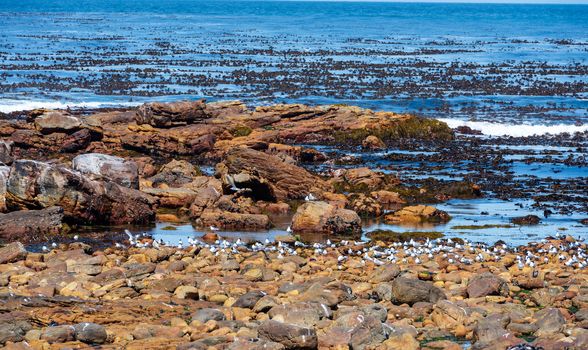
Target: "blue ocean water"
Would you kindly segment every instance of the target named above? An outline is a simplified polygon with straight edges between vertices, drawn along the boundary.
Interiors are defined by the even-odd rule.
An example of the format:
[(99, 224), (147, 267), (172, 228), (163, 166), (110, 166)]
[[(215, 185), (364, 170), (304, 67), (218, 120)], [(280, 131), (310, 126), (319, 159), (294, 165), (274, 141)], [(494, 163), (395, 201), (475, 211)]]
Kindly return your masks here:
[(588, 122), (588, 5), (535, 5), (308, 1), (186, 0), (60, 0), (0, 0), (0, 113), (37, 107), (90, 106), (136, 104), (146, 100), (173, 100), (189, 98), (241, 99), (253, 104), (280, 102), (326, 103), (348, 103), (376, 109), (413, 112), (445, 119), (474, 122), (473, 126), (492, 130), (488, 123), (550, 125), (555, 132), (564, 124), (573, 131), (586, 131)]

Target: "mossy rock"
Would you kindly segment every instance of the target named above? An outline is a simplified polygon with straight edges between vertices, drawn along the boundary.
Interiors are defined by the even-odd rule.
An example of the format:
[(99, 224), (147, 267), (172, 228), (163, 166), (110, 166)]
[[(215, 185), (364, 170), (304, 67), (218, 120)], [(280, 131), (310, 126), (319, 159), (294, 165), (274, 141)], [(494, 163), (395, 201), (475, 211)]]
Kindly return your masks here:
[(235, 137), (241, 137), (250, 135), (253, 130), (249, 127), (245, 125), (237, 125), (231, 132), (231, 134)]

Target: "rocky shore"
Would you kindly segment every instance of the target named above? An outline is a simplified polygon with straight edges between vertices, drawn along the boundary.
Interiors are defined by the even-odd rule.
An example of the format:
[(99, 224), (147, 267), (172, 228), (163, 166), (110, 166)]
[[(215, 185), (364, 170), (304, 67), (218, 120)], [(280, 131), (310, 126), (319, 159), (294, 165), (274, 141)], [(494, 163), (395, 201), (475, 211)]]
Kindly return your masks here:
[[(378, 171), (350, 156), (323, 152), (316, 146), (353, 147), (376, 152), (396, 143), (431, 142), (442, 144), (457, 137), (445, 123), (412, 115), (378, 112), (345, 105), (318, 106), (284, 105), (250, 108), (239, 102), (196, 102), (149, 103), (134, 109), (95, 110), (39, 110), (14, 114), (0, 120), (0, 231), (0, 329), (0, 345), (15, 349), (101, 348), (258, 349), (486, 349), (582, 349), (588, 347), (588, 284), (586, 244), (569, 236), (555, 235), (517, 248), (498, 242), (491, 246), (460, 239), (444, 239), (440, 231), (417, 235), (382, 230), (369, 233), (370, 242), (362, 241), (364, 219), (420, 227), (451, 221), (451, 216), (434, 205), (454, 198), (478, 198), (484, 194), (484, 187), (468, 181), (429, 181), (418, 186), (404, 181), (396, 171)], [(126, 228), (146, 227), (156, 222), (189, 223), (210, 232), (201, 237), (186, 237), (186, 241), (171, 244), (144, 234), (124, 233)], [(222, 230), (265, 230), (274, 226), (285, 232), (274, 241), (250, 242), (224, 240)], [(102, 226), (121, 229), (115, 245), (90, 245), (83, 229)], [(512, 221), (513, 225), (537, 224), (539, 217), (525, 216)]]
[(499, 349), (585, 349), (588, 345), (588, 275), (585, 269), (578, 269), (576, 259), (585, 259), (586, 245), (569, 237), (557, 237), (514, 250), (500, 244), (490, 247), (465, 241), (449, 240), (396, 243), (344, 241), (333, 243), (307, 245), (299, 242), (256, 243), (252, 245), (221, 240), (208, 243), (194, 239), (186, 248), (166, 247), (144, 237), (133, 237), (134, 246), (94, 251), (84, 243), (63, 244), (45, 253), (27, 253), (21, 243), (12, 243), (0, 249), (0, 343), (8, 349), (46, 349), (85, 348), (91, 345), (106, 349), (398, 349)]

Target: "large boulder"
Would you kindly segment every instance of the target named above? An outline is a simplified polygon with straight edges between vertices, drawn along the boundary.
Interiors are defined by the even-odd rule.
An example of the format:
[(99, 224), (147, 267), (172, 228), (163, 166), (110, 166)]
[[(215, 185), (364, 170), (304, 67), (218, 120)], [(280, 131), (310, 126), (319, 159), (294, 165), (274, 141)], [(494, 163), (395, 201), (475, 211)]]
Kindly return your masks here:
[(59, 234), (62, 229), (62, 223), (64, 216), (62, 207), (50, 207), (42, 210), (28, 210), (16, 211), (5, 214), (0, 214), (0, 239), (9, 241), (16, 239), (27, 241), (39, 241), (44, 239), (49, 236)]
[(72, 162), (73, 169), (97, 179), (107, 179), (125, 187), (139, 189), (139, 181), (138, 168), (137, 164), (133, 161), (114, 156), (97, 153), (89, 153), (80, 155), (74, 158)]
[(441, 223), (449, 221), (451, 218), (447, 212), (434, 208), (436, 207), (421, 205), (417, 205), (415, 206), (408, 206), (385, 216), (385, 220), (389, 223), (398, 224), (408, 224), (431, 223)]
[(157, 102), (144, 104), (138, 108), (135, 119), (138, 124), (149, 124), (155, 127), (166, 128), (202, 122), (206, 119), (210, 118), (210, 115), (206, 113), (206, 105), (203, 99), (198, 101), (182, 101), (170, 103), (159, 103)]
[(403, 277), (397, 277), (391, 282), (392, 290), (392, 301), (396, 304), (407, 304), (412, 305), (418, 302), (426, 302), (435, 303), (440, 300), (446, 299), (446, 297), (442, 290), (432, 284), (431, 282), (423, 281), (416, 279), (410, 279)]
[(65, 218), (79, 223), (98, 224), (143, 224), (152, 222), (155, 217), (155, 199), (137, 190), (127, 188), (110, 181), (95, 181), (77, 172), (60, 165), (51, 164), (30, 160), (18, 160), (13, 163), (8, 181), (6, 198), (8, 207), (15, 209), (37, 209), (58, 206), (63, 208)]
[(35, 126), (41, 133), (63, 132), (67, 133), (75, 131), (79, 129), (83, 125), (80, 119), (74, 116), (70, 115), (66, 112), (62, 111), (47, 111), (42, 114), (36, 117), (34, 121)]
[(292, 229), (296, 232), (309, 232), (341, 234), (356, 234), (361, 232), (361, 220), (357, 213), (350, 210), (338, 208), (328, 203), (320, 201), (313, 201), (305, 203), (298, 208), (292, 220)]
[(238, 174), (244, 172), (254, 175), (261, 179), (265, 179), (273, 188), (273, 193), (278, 201), (282, 201), (296, 199), (302, 199), (315, 189), (319, 192), (325, 189), (329, 186), (321, 179), (302, 168), (292, 164), (284, 162), (278, 157), (248, 148), (240, 147), (236, 147), (227, 152), (225, 160), (218, 170), (221, 176), (232, 175)]

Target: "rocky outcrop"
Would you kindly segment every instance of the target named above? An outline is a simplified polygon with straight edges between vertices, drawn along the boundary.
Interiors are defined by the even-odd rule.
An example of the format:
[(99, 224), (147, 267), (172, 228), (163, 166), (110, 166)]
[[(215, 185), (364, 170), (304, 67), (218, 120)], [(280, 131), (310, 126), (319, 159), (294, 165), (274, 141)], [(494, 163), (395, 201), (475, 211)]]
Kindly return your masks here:
[(296, 232), (311, 232), (337, 234), (356, 234), (361, 232), (361, 221), (357, 213), (350, 210), (338, 208), (326, 202), (312, 202), (305, 203), (298, 208), (292, 220), (292, 229)]
[(63, 221), (64, 215), (62, 207), (48, 207), (50, 208), (39, 210), (24, 210), (12, 212), (5, 214), (0, 214), (0, 239), (6, 241), (19, 240), (28, 242), (31, 241), (40, 241), (47, 238), (61, 233), (64, 228)]
[(282, 201), (296, 199), (302, 199), (314, 190), (315, 194), (328, 188), (328, 185), (321, 179), (302, 168), (292, 164), (285, 163), (278, 157), (248, 148), (238, 147), (228, 152), (222, 165), (217, 171), (221, 177), (229, 176), (244, 173), (256, 178), (269, 184), (276, 199)]
[(72, 168), (77, 171), (92, 178), (100, 180), (105, 179), (112, 181), (122, 186), (135, 189), (139, 189), (139, 180), (138, 167), (136, 163), (119, 157), (96, 153), (89, 153), (80, 155), (74, 158), (72, 162)]
[(391, 214), (385, 215), (385, 220), (390, 223), (401, 224), (437, 223), (448, 222), (451, 218), (447, 213), (430, 206), (420, 205), (415, 206), (411, 206), (405, 207)]
[(79, 173), (60, 165), (56, 165), (30, 160), (20, 160), (13, 163), (7, 185), (7, 207), (15, 209), (35, 209), (59, 206), (63, 208), (65, 217), (78, 223), (101, 224), (142, 224), (152, 222), (155, 216), (153, 198), (136, 190), (127, 188), (110, 181), (98, 181), (92, 180)]
[(184, 101), (169, 103), (147, 103), (139, 107), (136, 114), (136, 121), (138, 125), (147, 124), (161, 128), (166, 128), (191, 124), (198, 123), (211, 117), (206, 112), (206, 105), (204, 100), (194, 102), (190, 101)]
[(62, 132), (69, 133), (78, 130), (82, 126), (82, 122), (79, 118), (62, 111), (45, 111), (45, 112), (35, 117), (34, 122), (36, 129), (45, 134), (56, 132)]

